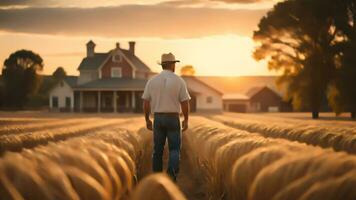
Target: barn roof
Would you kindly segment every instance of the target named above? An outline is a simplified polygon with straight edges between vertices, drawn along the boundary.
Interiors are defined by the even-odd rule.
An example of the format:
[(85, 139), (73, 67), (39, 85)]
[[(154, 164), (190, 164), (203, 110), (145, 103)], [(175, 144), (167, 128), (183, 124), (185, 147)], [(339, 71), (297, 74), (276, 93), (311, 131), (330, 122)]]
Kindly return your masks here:
[[(81, 62), (78, 68), (78, 70), (97, 70), (106, 60), (113, 50), (110, 51), (106, 53), (94, 53), (94, 55), (90, 57), (85, 57)], [(128, 50), (122, 49), (120, 49), (121, 51), (125, 56), (134, 66), (134, 67), (140, 71), (146, 72), (150, 72), (151, 70), (142, 60)]]
[(249, 98), (251, 98), (257, 94), (261, 91), (265, 89), (269, 90), (274, 93), (278, 96), (280, 96), (280, 94), (279, 94), (272, 89), (267, 86), (262, 86), (260, 87), (254, 87), (249, 90), (246, 94)]
[(255, 87), (267, 86), (281, 96), (283, 96), (286, 92), (286, 87), (285, 85), (281, 85), (277, 86), (276, 83), (277, 78), (278, 80), (278, 76), (244, 76), (228, 77), (208, 76), (195, 76), (199, 79), (205, 82), (215, 88), (221, 91), (225, 94), (232, 94), (236, 93), (245, 94), (252, 88)]
[(267, 86), (257, 86), (259, 87), (254, 87), (250, 88), (246, 94), (248, 97), (251, 97), (255, 95)]
[(78, 77), (76, 76), (66, 76), (64, 79), (65, 82), (71, 87), (73, 87), (77, 85), (77, 81)]
[(124, 54), (135, 66), (135, 67), (141, 71), (148, 72), (152, 71), (151, 70), (144, 62), (135, 55), (131, 53), (127, 50), (121, 49), (121, 50)]
[(83, 59), (80, 64), (78, 68), (78, 70), (95, 70), (99, 68), (106, 59), (109, 56), (110, 52), (106, 53), (96, 53), (92, 56), (83, 58)]
[(240, 93), (230, 93), (223, 95), (223, 100), (248, 100), (252, 98), (257, 94), (264, 89), (270, 90), (272, 92), (279, 96), (279, 94), (272, 89), (267, 86), (257, 86), (259, 87), (254, 87), (250, 88), (246, 94)]
[(193, 76), (180, 76), (185, 80), (190, 80), (188, 79), (195, 81), (196, 81), (206, 86), (217, 93), (221, 95), (223, 95), (223, 93), (215, 88), (208, 84)]
[(223, 95), (223, 100), (249, 100), (249, 97), (247, 95), (238, 93), (233, 93), (235, 94), (227, 94)]

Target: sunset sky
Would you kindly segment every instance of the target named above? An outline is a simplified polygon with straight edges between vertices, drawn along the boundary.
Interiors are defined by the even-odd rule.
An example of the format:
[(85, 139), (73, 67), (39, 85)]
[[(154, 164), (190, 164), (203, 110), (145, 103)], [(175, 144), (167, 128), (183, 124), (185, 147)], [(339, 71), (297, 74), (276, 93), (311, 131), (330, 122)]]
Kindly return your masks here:
[(159, 72), (160, 66), (156, 64), (162, 53), (171, 52), (182, 62), (177, 66), (194, 65), (198, 75), (221, 76), (259, 75), (270, 75), (276, 73), (267, 71), (266, 63), (254, 61), (251, 55), (255, 45), (251, 37), (260, 19), (278, 0), (0, 0), (0, 59), (1, 65), (11, 52), (21, 49), (28, 49), (40, 54), (45, 62), (44, 74), (50, 74), (59, 66), (63, 66), (69, 75), (78, 75), (77, 67), (86, 52), (85, 43), (91, 39), (96, 43), (96, 52), (106, 52), (114, 48), (116, 42), (120, 42), (122, 48), (128, 48), (128, 41), (136, 41), (136, 54), (154, 71)]

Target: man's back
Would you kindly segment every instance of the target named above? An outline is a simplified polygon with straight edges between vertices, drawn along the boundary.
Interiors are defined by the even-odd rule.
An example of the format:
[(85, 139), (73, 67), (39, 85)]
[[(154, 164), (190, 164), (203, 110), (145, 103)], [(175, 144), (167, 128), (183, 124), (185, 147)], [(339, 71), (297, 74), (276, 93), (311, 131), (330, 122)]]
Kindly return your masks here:
[[(153, 130), (153, 145), (152, 166), (153, 172), (161, 172), (163, 169), (163, 164), (162, 160), (165, 143), (168, 141), (169, 151), (169, 158), (167, 172), (171, 178), (175, 181), (179, 170), (179, 164), (181, 140), (181, 131), (188, 130), (189, 104), (190, 96), (188, 92), (187, 87), (183, 79), (175, 74), (174, 75), (175, 67), (175, 63), (178, 62), (172, 53), (167, 54), (162, 54), (161, 63), (163, 70), (161, 73), (155, 76), (147, 82), (142, 98), (144, 100), (143, 104), (147, 130)], [(180, 126), (180, 114), (181, 109), (184, 117), (182, 122), (182, 126)], [(154, 124), (150, 119), (150, 114), (154, 112)]]
[(143, 97), (148, 97), (150, 100), (152, 112), (154, 113), (159, 112), (157, 113), (168, 112), (173, 112), (180, 113), (180, 102), (190, 99), (184, 80), (178, 76), (173, 72), (168, 70), (164, 70), (160, 73), (148, 81)]

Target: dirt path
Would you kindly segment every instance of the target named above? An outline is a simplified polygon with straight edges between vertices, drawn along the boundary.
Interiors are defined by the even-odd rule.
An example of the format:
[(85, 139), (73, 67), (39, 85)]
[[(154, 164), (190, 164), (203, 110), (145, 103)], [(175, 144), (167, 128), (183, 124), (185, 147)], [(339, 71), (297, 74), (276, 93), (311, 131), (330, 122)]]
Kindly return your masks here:
[[(186, 144), (184, 134), (182, 140), (181, 156), (180, 165), (180, 171), (177, 178), (177, 184), (179, 188), (184, 194), (188, 200), (206, 200), (202, 179), (191, 166), (188, 149)], [(138, 132), (145, 138), (144, 145), (144, 152), (143, 161), (142, 165), (138, 171), (139, 173), (139, 179), (141, 179), (152, 173), (151, 166), (152, 168), (152, 162), (151, 158), (152, 154), (152, 132), (146, 130), (142, 124), (144, 124), (144, 118), (135, 118), (135, 123), (131, 123), (125, 126), (125, 128), (131, 130), (129, 131)], [(166, 141), (163, 157), (163, 171), (167, 170), (168, 158), (168, 141)], [(140, 124), (140, 126), (137, 125)]]
[[(204, 193), (205, 193), (202, 182), (201, 178), (191, 166), (189, 155), (185, 146), (184, 141), (183, 143), (181, 153), (180, 167), (180, 171), (177, 178), (177, 184), (180, 190), (183, 192), (187, 199), (192, 200), (206, 200)], [(145, 147), (145, 151), (144, 160), (139, 170), (139, 180), (147, 176), (152, 173), (151, 167), (152, 165), (151, 154), (152, 156), (152, 151), (151, 134), (153, 133), (143, 130), (148, 136), (149, 140), (146, 141)], [(163, 171), (167, 170), (168, 156), (168, 146), (166, 142), (163, 158)]]

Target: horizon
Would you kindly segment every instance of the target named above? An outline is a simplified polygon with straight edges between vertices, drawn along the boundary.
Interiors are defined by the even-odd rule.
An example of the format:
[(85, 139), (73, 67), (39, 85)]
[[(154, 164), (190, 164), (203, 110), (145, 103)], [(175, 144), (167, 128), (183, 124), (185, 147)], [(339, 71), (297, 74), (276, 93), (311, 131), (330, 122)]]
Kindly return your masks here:
[(87, 41), (92, 40), (96, 43), (96, 52), (106, 52), (114, 48), (116, 42), (120, 42), (122, 48), (126, 50), (128, 41), (136, 41), (136, 55), (151, 68), (152, 72), (160, 72), (160, 66), (156, 64), (162, 53), (172, 52), (181, 62), (177, 67), (178, 72), (182, 66), (189, 65), (195, 66), (197, 76), (259, 76), (278, 75), (278, 73), (268, 70), (266, 61), (258, 62), (251, 57), (255, 44), (251, 37), (260, 19), (278, 1), (274, 0), (238, 0), (234, 1), (220, 0), (152, 0), (147, 1), (137, 0), (133, 1), (93, 0), (89, 1), (75, 0), (67, 0), (58, 2), (39, 0), (0, 1), (0, 42), (3, 48), (0, 49), (0, 60), (2, 64), (9, 55), (17, 50), (24, 49), (31, 50), (39, 54), (43, 58), (45, 66), (42, 73), (47, 75), (52, 74), (57, 67), (62, 66), (67, 71), (68, 75), (78, 75), (77, 67), (85, 55), (85, 45)]
[[(226, 75), (228, 76), (223, 76), (207, 75), (192, 75), (192, 76), (196, 77), (200, 78), (198, 77), (211, 78), (255, 78), (253, 77), (260, 78), (273, 78), (271, 77), (275, 78), (279, 76), (277, 75), (244, 75), (230, 76)], [(39, 74), (42, 76), (47, 76), (49, 77), (53, 75), (51, 74)], [(80, 75), (67, 75), (67, 77), (70, 76), (74, 76), (76, 77)], [(179, 74), (180, 76), (179, 72), (176, 71), (175, 73)], [(1, 72), (0, 75), (2, 75)]]

